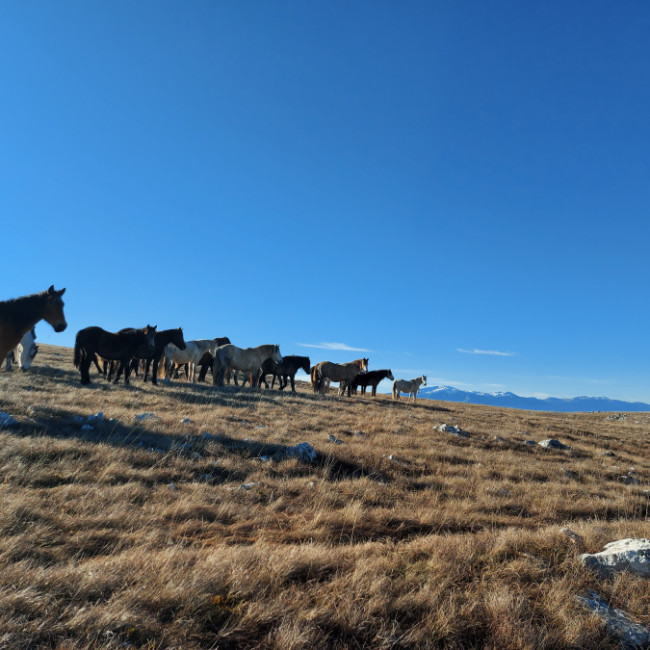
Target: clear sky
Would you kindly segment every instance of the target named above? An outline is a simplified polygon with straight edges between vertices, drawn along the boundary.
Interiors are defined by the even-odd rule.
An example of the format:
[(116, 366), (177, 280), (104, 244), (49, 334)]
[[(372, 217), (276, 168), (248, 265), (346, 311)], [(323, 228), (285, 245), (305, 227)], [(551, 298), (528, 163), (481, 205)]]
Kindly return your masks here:
[(336, 1), (84, 1), (8, 0), (0, 4), (0, 216), (6, 242), (0, 261), (3, 299), (64, 286), (69, 330), (59, 335), (44, 323), (36, 331), (41, 342), (73, 346), (76, 331), (91, 324), (114, 330), (127, 326), (184, 327), (186, 339), (226, 336), (242, 347), (279, 342), (283, 353), (339, 362), (369, 355), (371, 368), (388, 368), (404, 379), (427, 373), (430, 385), (444, 383), (467, 389), (565, 397), (595, 395), (650, 402), (650, 310), (648, 306), (650, 208), (650, 4), (638, 1)]

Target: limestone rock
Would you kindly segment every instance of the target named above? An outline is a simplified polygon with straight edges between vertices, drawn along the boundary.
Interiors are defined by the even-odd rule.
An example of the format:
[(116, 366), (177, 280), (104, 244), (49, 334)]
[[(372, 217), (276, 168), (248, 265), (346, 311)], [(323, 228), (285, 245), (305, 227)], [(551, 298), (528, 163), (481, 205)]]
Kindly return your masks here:
[(454, 426), (446, 424), (442, 424), (435, 428), (441, 432), (465, 438), (469, 438), (470, 436), (468, 432), (464, 431), (458, 426)]
[(622, 571), (630, 571), (640, 576), (650, 578), (650, 539), (636, 539), (628, 538), (606, 544), (604, 551), (594, 554), (584, 554), (580, 556), (581, 561), (584, 566), (595, 571), (606, 577), (611, 577), (616, 573)]
[(620, 640), (624, 648), (645, 648), (650, 641), (650, 630), (639, 624), (634, 622), (623, 612), (610, 606), (604, 599), (595, 592), (590, 591), (584, 596), (578, 596), (577, 599), (580, 603), (605, 621), (605, 626), (608, 632)]
[(541, 446), (548, 449), (554, 449), (567, 450), (571, 448), (557, 440), (553, 439), (547, 439), (537, 443)]

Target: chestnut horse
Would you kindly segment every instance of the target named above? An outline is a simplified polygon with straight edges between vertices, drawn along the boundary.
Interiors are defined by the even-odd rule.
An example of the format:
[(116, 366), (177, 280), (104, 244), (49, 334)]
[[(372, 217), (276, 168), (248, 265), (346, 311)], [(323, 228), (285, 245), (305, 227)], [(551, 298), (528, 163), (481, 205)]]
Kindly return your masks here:
[[(311, 383), (314, 394), (318, 392), (324, 393), (327, 386), (323, 387), (319, 375), (319, 370), (322, 365), (330, 362), (325, 361), (317, 364), (311, 368)], [(344, 363), (339, 365), (354, 367), (356, 369), (356, 373), (360, 373), (367, 372), (369, 360), (368, 358), (363, 358)], [(340, 385), (340, 394), (344, 388), (344, 384)]]
[(56, 291), (53, 285), (46, 291), (6, 301), (0, 301), (0, 365), (3, 363), (8, 353), (16, 347), (26, 332), (32, 329), (41, 319), (45, 319), (53, 327), (56, 332), (63, 332), (67, 326), (63, 310), (64, 304), (62, 298), (66, 288)]
[(140, 349), (144, 346), (153, 353), (155, 349), (155, 339), (156, 327), (148, 325), (144, 328), (131, 330), (121, 333), (113, 333), (96, 326), (87, 327), (77, 333), (74, 350), (74, 365), (81, 371), (81, 384), (86, 385), (90, 384), (89, 368), (92, 361), (99, 355), (104, 359), (120, 361), (124, 368), (125, 384), (129, 384), (130, 361)]

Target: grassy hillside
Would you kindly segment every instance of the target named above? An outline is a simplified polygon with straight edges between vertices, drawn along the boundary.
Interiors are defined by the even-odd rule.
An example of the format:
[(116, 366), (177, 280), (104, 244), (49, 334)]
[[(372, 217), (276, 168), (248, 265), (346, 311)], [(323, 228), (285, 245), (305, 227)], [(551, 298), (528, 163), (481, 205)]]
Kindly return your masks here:
[[(346, 398), (313, 396), (303, 383), (297, 395), (178, 382), (156, 388), (135, 378), (131, 387), (108, 385), (93, 373), (93, 387), (81, 388), (70, 349), (43, 345), (30, 373), (0, 371), (0, 409), (11, 414), (20, 424), (0, 431), (0, 647), (15, 648), (574, 648), (617, 647), (599, 622), (583, 610), (574, 597), (592, 587), (639, 622), (650, 625), (650, 582), (626, 575), (605, 583), (581, 567), (577, 556), (621, 537), (650, 536), (648, 487), (650, 417), (646, 414), (547, 414), (421, 400), (414, 406), (387, 396)], [(316, 463), (271, 459), (274, 454), (305, 441), (318, 451)], [(572, 447), (570, 451), (547, 450), (523, 441), (555, 438)], [(440, 423), (460, 426), (471, 435), (464, 439), (435, 430)], [(560, 531), (567, 525), (584, 540), (576, 543)], [(640, 485), (622, 484), (622, 474), (638, 478)], [(104, 421), (81, 421), (102, 410)], [(155, 414), (155, 419), (134, 420), (145, 411)]]

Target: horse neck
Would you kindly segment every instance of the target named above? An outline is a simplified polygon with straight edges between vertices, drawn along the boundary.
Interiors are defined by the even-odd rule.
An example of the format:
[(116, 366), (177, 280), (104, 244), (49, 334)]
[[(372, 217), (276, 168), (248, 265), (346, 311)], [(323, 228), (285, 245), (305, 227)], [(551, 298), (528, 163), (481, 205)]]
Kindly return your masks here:
[(157, 346), (163, 347), (169, 343), (172, 343), (175, 336), (176, 330), (172, 329), (168, 330), (163, 330), (155, 333), (155, 342)]
[(43, 313), (47, 297), (47, 293), (40, 293), (14, 299), (0, 303), (0, 317), (10, 320), (15, 329), (22, 334), (32, 329), (43, 317)]

